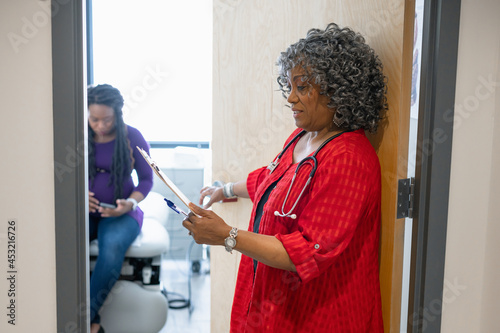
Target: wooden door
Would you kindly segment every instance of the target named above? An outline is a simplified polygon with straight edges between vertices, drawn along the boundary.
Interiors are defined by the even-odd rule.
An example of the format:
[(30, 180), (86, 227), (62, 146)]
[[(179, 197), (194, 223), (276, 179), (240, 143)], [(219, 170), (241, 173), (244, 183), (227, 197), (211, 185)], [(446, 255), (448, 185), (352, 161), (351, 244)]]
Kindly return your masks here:
[[(376, 147), (382, 167), (382, 221), (380, 274), (385, 332), (399, 332), (404, 226), (402, 220), (396, 220), (397, 178), (406, 178), (407, 161), (414, 9), (414, 1), (362, 0), (341, 1), (325, 0), (304, 1), (298, 0), (214, 0), (213, 117), (213, 180), (233, 181), (244, 179), (249, 172), (268, 163), (280, 151), (284, 141), (295, 127), (293, 120), (276, 83), (275, 61), (280, 52), (306, 34), (310, 28), (324, 28), (331, 22), (350, 27), (363, 34), (379, 55), (384, 65), (384, 71), (388, 78), (388, 94), (389, 110), (386, 126), (375, 136), (370, 137), (372, 144)], [(227, 332), (238, 264), (241, 255), (226, 253), (222, 247), (213, 247), (211, 251), (211, 275), (212, 279), (211, 298), (211, 332)], [(214, 205), (214, 210), (233, 226), (247, 229), (251, 207), (250, 200), (241, 199), (235, 202)]]

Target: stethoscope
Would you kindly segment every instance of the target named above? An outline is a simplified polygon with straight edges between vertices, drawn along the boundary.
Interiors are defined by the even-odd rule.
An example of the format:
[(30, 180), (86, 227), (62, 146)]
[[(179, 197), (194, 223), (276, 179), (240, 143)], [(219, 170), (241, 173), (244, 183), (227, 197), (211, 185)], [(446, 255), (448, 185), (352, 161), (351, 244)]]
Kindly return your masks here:
[[(321, 149), (328, 143), (334, 139), (345, 133), (353, 130), (348, 130), (337, 134), (329, 138), (321, 144), (311, 156), (306, 157), (300, 161), (296, 168), (287, 193), (283, 202), (281, 209), (281, 214), (277, 209), (274, 213), (275, 216), (285, 217), (289, 217), (292, 219), (296, 219), (297, 215), (292, 213), (299, 201), (301, 197), (310, 183), (317, 169), (318, 164), (316, 156)], [(308, 164), (312, 166), (309, 176), (302, 190), (296, 200), (294, 204), (288, 212), (284, 213), (285, 206), (297, 175), (299, 170), (304, 164)], [(271, 162), (267, 168), (270, 170), (270, 174), (274, 171), (279, 164), (280, 160), (282, 156), (292, 144), (302, 136), (306, 131), (304, 130), (299, 133), (290, 141), (276, 158), (273, 162)]]

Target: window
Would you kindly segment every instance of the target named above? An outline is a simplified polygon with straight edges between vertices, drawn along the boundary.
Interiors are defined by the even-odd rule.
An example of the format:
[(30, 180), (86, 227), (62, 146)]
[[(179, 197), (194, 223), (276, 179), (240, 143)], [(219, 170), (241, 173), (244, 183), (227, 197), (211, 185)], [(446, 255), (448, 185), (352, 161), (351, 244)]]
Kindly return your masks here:
[(126, 123), (139, 129), (149, 141), (210, 141), (211, 136), (212, 78), (212, 2), (204, 0), (177, 1), (151, 0), (142, 1), (118, 0), (101, 0), (92, 2), (93, 40), (93, 75), (95, 84), (106, 83), (113, 85), (121, 91), (125, 98), (124, 117)]

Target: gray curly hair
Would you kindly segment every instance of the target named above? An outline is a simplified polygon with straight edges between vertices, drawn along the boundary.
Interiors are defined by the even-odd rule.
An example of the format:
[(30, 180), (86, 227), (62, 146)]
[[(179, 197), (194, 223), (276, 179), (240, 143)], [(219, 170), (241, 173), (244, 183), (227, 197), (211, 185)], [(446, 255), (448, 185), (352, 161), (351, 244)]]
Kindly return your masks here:
[(302, 66), (305, 72), (304, 81), (312, 81), (319, 85), (320, 93), (329, 97), (328, 107), (335, 111), (334, 120), (340, 127), (353, 130), (362, 128), (373, 133), (377, 131), (379, 122), (387, 109), (386, 86), (386, 78), (383, 73), (383, 65), (371, 47), (367, 45), (363, 36), (346, 27), (340, 28), (336, 23), (330, 23), (325, 30), (317, 29), (308, 30), (306, 37), (291, 45), (277, 59), (278, 73), (277, 81), (285, 99), (289, 95), (291, 88), (289, 82), (289, 71), (298, 66)]

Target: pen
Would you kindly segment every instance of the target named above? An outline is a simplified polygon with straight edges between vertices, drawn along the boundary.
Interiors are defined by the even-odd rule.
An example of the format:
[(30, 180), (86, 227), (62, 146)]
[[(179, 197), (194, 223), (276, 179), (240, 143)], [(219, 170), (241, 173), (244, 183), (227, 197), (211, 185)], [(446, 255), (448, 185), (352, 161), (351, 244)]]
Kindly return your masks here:
[(173, 202), (166, 198), (164, 198), (164, 199), (169, 207), (174, 211), (179, 214), (182, 214), (187, 217), (188, 215), (187, 213), (177, 207)]

